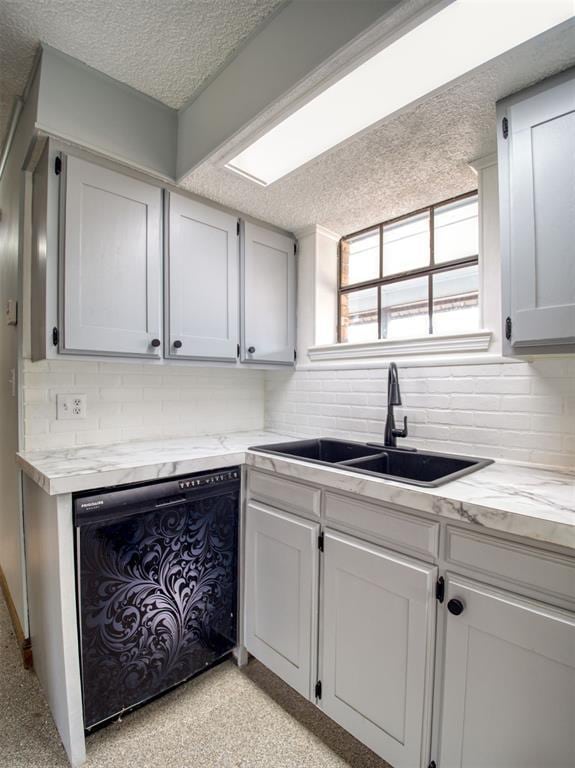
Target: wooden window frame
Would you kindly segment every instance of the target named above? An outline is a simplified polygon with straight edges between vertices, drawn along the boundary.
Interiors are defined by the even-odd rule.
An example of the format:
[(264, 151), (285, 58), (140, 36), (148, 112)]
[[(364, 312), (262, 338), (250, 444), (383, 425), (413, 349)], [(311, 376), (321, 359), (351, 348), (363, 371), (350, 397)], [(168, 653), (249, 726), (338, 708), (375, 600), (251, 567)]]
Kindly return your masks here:
[[(433, 204), (392, 219), (353, 232), (341, 238), (338, 245), (337, 341), (342, 344), (342, 322), (341, 303), (343, 295), (372, 288), (377, 289), (377, 321), (378, 335), (377, 340), (384, 341), (389, 339), (382, 338), (381, 286), (392, 284), (419, 277), (428, 277), (428, 294), (427, 299), (429, 326), (429, 335), (433, 336), (433, 275), (479, 264), (479, 254), (437, 264), (435, 262), (435, 235), (434, 218), (435, 210), (449, 204), (474, 197), (479, 201), (479, 191), (477, 189)], [(428, 266), (406, 271), (383, 277), (383, 235), (384, 227), (412, 218), (425, 213), (429, 214), (429, 245), (430, 261)], [(374, 279), (350, 285), (342, 285), (342, 243), (367, 232), (379, 230), (379, 277)]]

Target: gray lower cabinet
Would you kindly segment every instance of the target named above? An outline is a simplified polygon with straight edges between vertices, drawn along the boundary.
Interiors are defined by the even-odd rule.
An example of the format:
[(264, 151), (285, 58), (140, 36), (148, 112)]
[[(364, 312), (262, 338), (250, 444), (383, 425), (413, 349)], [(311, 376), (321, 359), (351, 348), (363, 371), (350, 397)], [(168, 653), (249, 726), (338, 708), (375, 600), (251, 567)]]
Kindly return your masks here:
[(166, 319), (167, 325), (165, 352), (167, 357), (190, 359), (214, 359), (228, 361), (236, 361), (239, 338), (239, 248), (237, 228), (238, 219), (230, 214), (170, 192), (168, 202), (168, 231), (165, 270)]
[(503, 285), (503, 309), (505, 348), (507, 353), (528, 353), (575, 350), (575, 70), (571, 70), (498, 103), (498, 153)]
[(62, 300), (60, 311), (59, 352), (151, 357), (161, 357), (161, 322), (162, 248), (161, 232), (162, 191), (157, 187), (69, 155), (64, 160), (64, 184), (62, 198), (63, 225), (61, 235), (61, 273)]
[(247, 504), (245, 526), (245, 585), (244, 642), (248, 651), (307, 699), (312, 697), (312, 676), (315, 669), (314, 656), (317, 645), (317, 584), (319, 524), (266, 506), (260, 503), (252, 502)]
[(325, 535), (321, 668), (322, 694), (320, 706), (327, 714), (396, 768), (415, 768), (427, 763), (430, 740), (436, 604), (434, 593), (437, 568), (345, 535), (328, 531)]
[[(295, 480), (251, 469), (248, 473), (248, 498), (245, 532), (245, 645), (257, 658), (395, 768), (555, 768), (571, 768), (575, 763), (575, 619), (574, 565), (570, 557), (442, 521), (443, 549), (438, 555), (429, 554), (427, 544), (422, 555), (433, 563), (387, 548), (392, 540), (402, 550), (427, 541), (435, 553), (434, 540), (421, 539), (424, 528), (398, 527), (399, 515), (419, 526), (432, 524), (407, 510), (391, 512), (390, 508), (302, 482), (299, 493), (294, 493)], [(286, 511), (290, 498), (298, 498), (297, 514)]]
[(575, 615), (571, 613), (465, 579), (453, 576), (448, 578), (446, 595), (447, 605), (439, 759), (438, 768), (571, 768), (575, 763)]
[(286, 236), (246, 221), (243, 226), (242, 269), (242, 329), (241, 358), (243, 362), (286, 364), (293, 365), (295, 357), (296, 301), (296, 264), (295, 241)]

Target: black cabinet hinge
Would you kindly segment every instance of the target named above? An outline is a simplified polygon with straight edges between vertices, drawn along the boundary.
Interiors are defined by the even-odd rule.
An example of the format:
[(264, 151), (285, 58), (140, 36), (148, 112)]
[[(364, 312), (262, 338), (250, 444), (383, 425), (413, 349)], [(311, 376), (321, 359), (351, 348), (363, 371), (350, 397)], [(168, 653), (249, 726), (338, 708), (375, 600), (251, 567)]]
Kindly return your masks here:
[(294, 251), (294, 255), (298, 254), (297, 253), (297, 243), (294, 242), (293, 247)]
[(507, 340), (510, 340), (512, 335), (512, 321), (510, 317), (507, 317), (505, 323), (505, 336)]
[(240, 221), (238, 218), (237, 223), (237, 234), (239, 237), (240, 233)]
[(324, 534), (322, 531), (318, 536), (318, 548), (320, 552), (324, 552)]
[(241, 357), (240, 356), (240, 345), (238, 342), (237, 347), (237, 358)]
[(294, 351), (294, 363), (297, 359), (297, 352), (295, 348)]
[(439, 577), (436, 583), (435, 594), (436, 599), (441, 603), (445, 602), (444, 601), (445, 591), (445, 582), (443, 577)]
[(321, 699), (322, 697), (322, 685), (321, 681), (317, 681), (315, 687), (315, 695), (316, 699)]
[(56, 176), (60, 175), (62, 170), (62, 161), (60, 155), (55, 158), (54, 171)]
[(57, 327), (53, 327), (52, 332), (52, 344), (57, 347), (59, 343), (59, 332)]
[(508, 120), (505, 116), (502, 120), (502, 134), (504, 139), (508, 139), (509, 129)]
[(437, 768), (436, 762), (435, 761), (431, 761), (428, 767), (429, 768)]

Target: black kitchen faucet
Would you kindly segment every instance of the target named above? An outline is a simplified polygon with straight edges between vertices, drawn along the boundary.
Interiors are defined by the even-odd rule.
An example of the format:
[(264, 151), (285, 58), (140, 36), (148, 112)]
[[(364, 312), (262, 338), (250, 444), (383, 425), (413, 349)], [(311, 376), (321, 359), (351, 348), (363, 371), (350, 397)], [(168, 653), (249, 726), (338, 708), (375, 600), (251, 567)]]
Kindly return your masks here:
[(403, 420), (403, 429), (395, 428), (394, 407), (402, 405), (397, 366), (393, 361), (389, 366), (388, 375), (387, 410), (387, 414), (384, 437), (384, 445), (387, 447), (396, 447), (396, 437), (406, 438), (408, 434), (407, 421), (407, 416)]

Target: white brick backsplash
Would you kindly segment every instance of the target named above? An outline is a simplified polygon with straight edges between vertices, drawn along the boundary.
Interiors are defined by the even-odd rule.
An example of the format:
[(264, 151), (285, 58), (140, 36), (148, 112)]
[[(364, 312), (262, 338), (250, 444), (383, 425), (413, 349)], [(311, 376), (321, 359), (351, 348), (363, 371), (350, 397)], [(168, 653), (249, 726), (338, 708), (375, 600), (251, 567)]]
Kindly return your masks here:
[[(575, 469), (575, 358), (557, 358), (526, 362), (501, 362), (490, 364), (415, 366), (402, 365), (399, 370), (403, 407), (396, 409), (396, 421), (408, 416), (409, 436), (404, 442), (420, 448)], [(265, 373), (265, 423), (267, 428), (311, 436), (331, 436), (362, 440), (382, 440), (386, 411), (387, 368), (366, 368), (350, 370), (321, 369)]]
[[(23, 366), (24, 450), (46, 450), (140, 439), (164, 438), (236, 431), (262, 429), (264, 422), (264, 372), (254, 370), (188, 367), (181, 366), (172, 368), (141, 364), (66, 360), (33, 362), (25, 360)], [(87, 394), (87, 418), (79, 421), (57, 421), (56, 416), (56, 395), (69, 392), (81, 392)], [(311, 388), (321, 389), (317, 382), (312, 382)], [(317, 412), (317, 405), (310, 405), (312, 412)]]
[[(33, 363), (24, 360), (23, 383), (25, 448), (46, 450), (107, 442), (247, 430), (266, 428), (295, 434), (381, 441), (386, 417), (387, 368), (281, 371), (186, 367), (163, 367), (134, 363), (61, 360)], [(410, 434), (405, 443), (428, 449), (564, 467), (575, 467), (575, 359), (555, 358), (531, 362), (399, 367), (403, 407), (395, 409), (398, 423), (407, 414)], [(56, 394), (81, 391), (89, 396), (85, 421), (56, 421)]]

